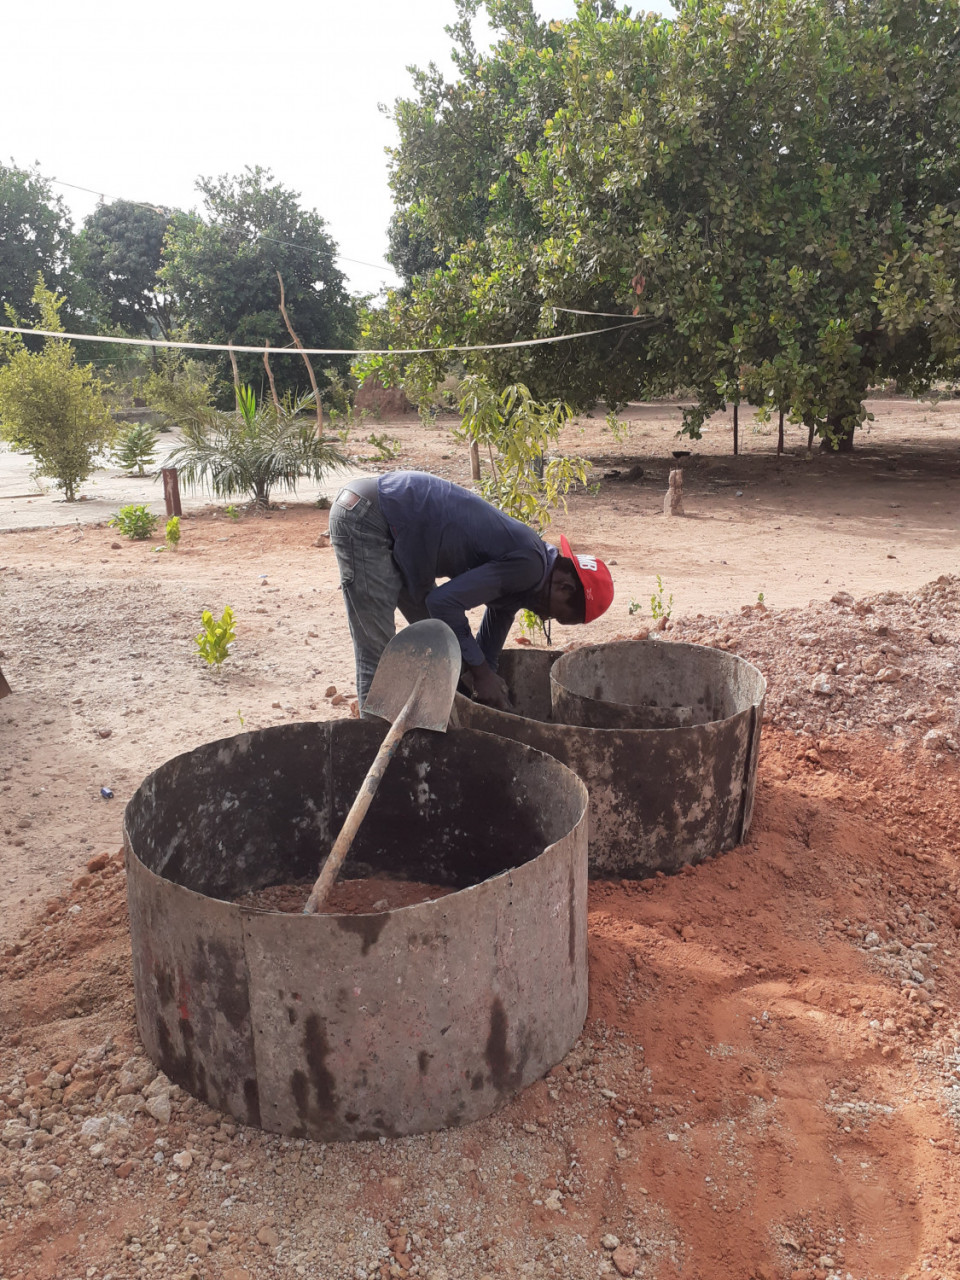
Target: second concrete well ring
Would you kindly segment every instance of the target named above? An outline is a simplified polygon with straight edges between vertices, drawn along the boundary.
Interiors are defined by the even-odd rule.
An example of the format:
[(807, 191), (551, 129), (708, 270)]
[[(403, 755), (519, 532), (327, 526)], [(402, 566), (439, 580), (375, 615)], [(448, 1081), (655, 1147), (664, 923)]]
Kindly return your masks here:
[(751, 822), (766, 682), (757, 668), (733, 654), (701, 646), (661, 641), (633, 641), (592, 646), (566, 653), (532, 648), (503, 651), (499, 668), (512, 693), (518, 714), (501, 712), (457, 696), (459, 722), (535, 746), (565, 763), (585, 781), (590, 795), (589, 865), (593, 874), (644, 877), (659, 871), (672, 871), (742, 842)]
[(315, 877), (386, 731), (379, 721), (286, 724), (208, 744), (168, 761), (142, 783), (125, 810), (124, 829), (138, 1029), (149, 1057), (179, 1086), (246, 1123), (293, 1136), (340, 1141), (415, 1133), (476, 1120), (538, 1078), (564, 1057), (581, 1032), (587, 1009), (587, 793), (581, 780), (556, 760), (526, 746), (470, 730), (405, 735), (352, 848), (344, 876), (385, 875), (459, 890), (412, 906), (363, 914), (285, 914), (237, 905), (232, 900), (262, 887)]

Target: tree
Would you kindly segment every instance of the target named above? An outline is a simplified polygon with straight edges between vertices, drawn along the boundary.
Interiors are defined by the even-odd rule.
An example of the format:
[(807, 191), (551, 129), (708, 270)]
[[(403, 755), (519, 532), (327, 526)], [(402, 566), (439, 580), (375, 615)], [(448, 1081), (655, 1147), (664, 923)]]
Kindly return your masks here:
[(129, 334), (168, 337), (171, 321), (168, 300), (158, 287), (158, 271), (161, 264), (164, 238), (173, 218), (172, 211), (122, 200), (99, 206), (85, 221), (77, 243), (78, 266), (87, 290), (87, 301), (96, 320), (120, 328)]
[[(405, 104), (398, 173), (402, 216), (428, 223), (434, 206), (412, 177), (418, 113), (435, 145), (459, 157), (457, 136), (478, 117), (516, 161), (503, 177), (511, 192), (487, 203), (482, 226), (443, 246), (444, 264), (389, 301), (386, 315), (402, 345), (501, 341), (525, 332), (562, 333), (582, 323), (554, 307), (635, 314), (646, 326), (574, 344), (467, 357), (498, 385), (522, 378), (538, 396), (560, 395), (574, 404), (691, 390), (696, 401), (684, 428), (695, 436), (705, 416), (728, 402), (779, 403), (834, 447), (850, 447), (869, 384), (892, 376), (919, 388), (958, 350), (953, 278), (927, 245), (953, 263), (960, 237), (954, 222), (960, 158), (955, 142), (960, 103), (958, 0), (920, 0), (908, 10), (894, 0), (763, 0), (680, 0), (676, 19), (637, 17), (603, 3), (582, 3), (573, 22), (549, 24), (550, 44), (522, 0), (498, 0), (487, 8), (502, 38), (446, 98), (420, 80), (418, 101)], [(537, 79), (550, 86), (551, 108), (532, 126)], [(444, 169), (439, 161), (420, 170), (424, 185)], [(909, 300), (918, 288), (931, 312)]]
[[(4, 335), (0, 349), (8, 358), (0, 368), (0, 434), (17, 450), (35, 455), (38, 473), (52, 476), (68, 502), (75, 501), (77, 488), (90, 473), (96, 456), (107, 446), (114, 434), (115, 426), (102, 398), (103, 387), (89, 366), (76, 365), (73, 345), (61, 339), (45, 338), (41, 352), (30, 352), (18, 335)], [(62, 331), (59, 313), (65, 299), (47, 288), (40, 277), (30, 298), (44, 329)], [(11, 324), (18, 323), (15, 311), (8, 309)]]
[(61, 199), (52, 193), (49, 182), (36, 169), (22, 169), (12, 166), (0, 165), (0, 305), (12, 307), (19, 315), (28, 314), (32, 305), (38, 273), (42, 273), (52, 288), (64, 291), (69, 283), (69, 259), (72, 247), (72, 232), (67, 211)]
[[(301, 208), (298, 194), (275, 182), (269, 170), (248, 167), (240, 176), (200, 179), (197, 185), (204, 197), (206, 218), (193, 214), (176, 214), (168, 233), (159, 280), (173, 297), (184, 333), (196, 341), (282, 347), (288, 345), (289, 336), (279, 309), (278, 271), (286, 287), (286, 304), (294, 327), (307, 348), (348, 348), (355, 345), (355, 310), (336, 262), (337, 248), (318, 213)], [(287, 357), (274, 362), (279, 389), (299, 393), (309, 385), (302, 360)], [(259, 356), (237, 356), (242, 381), (259, 384), (264, 372)], [(330, 363), (346, 372), (347, 360), (331, 358)]]
[(332, 440), (317, 436), (315, 419), (303, 417), (313, 404), (313, 394), (276, 402), (259, 400), (250, 386), (237, 387), (237, 407), (232, 413), (214, 409), (200, 410), (182, 425), (182, 444), (170, 454), (166, 465), (177, 467), (188, 485), (208, 485), (213, 493), (223, 498), (248, 493), (258, 508), (266, 508), (275, 487), (295, 492), (297, 481), (304, 476), (320, 481), (326, 472), (344, 464), (345, 460)]

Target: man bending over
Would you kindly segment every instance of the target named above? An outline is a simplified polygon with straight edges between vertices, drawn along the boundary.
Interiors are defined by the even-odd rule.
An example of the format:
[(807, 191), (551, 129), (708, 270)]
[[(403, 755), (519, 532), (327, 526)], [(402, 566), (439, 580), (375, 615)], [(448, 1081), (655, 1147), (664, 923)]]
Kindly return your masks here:
[[(589, 622), (604, 613), (613, 599), (613, 582), (606, 564), (592, 556), (574, 556), (563, 535), (560, 550), (544, 542), (533, 530), (462, 487), (422, 472), (397, 471), (351, 481), (337, 496), (330, 513), (330, 536), (339, 566), (343, 594), (355, 653), (358, 700), (362, 708), (381, 654), (395, 632), (395, 611), (398, 607), (409, 623), (430, 617), (445, 621), (458, 637), (465, 666), (471, 673), (477, 700), (504, 710), (510, 707), (506, 686), (496, 673), (502, 648), (517, 612), (524, 609), (567, 626)], [(472, 633), (465, 613), (482, 604), (487, 606), (476, 638)]]

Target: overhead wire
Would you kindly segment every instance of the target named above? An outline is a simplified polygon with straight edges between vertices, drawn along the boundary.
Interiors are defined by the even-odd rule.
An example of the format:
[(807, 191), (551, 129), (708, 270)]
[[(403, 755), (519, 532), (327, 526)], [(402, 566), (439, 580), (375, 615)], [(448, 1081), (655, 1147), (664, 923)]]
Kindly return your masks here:
[(621, 324), (575, 333), (489, 344), (463, 344), (418, 348), (303, 348), (292, 346), (281, 347), (189, 342), (164, 339), (136, 338), (94, 334), (82, 334), (6, 325), (0, 325), (0, 332), (65, 340), (189, 350), (232, 352), (236, 354), (302, 355), (390, 355), (399, 356), (513, 349), (577, 340), (644, 324), (643, 320), (628, 319)]

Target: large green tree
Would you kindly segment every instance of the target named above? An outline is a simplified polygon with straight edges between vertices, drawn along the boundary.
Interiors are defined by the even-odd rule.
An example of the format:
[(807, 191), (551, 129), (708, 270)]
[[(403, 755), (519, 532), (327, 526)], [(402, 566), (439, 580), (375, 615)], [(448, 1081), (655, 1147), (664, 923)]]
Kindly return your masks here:
[(69, 268), (73, 237), (69, 217), (63, 201), (52, 192), (50, 184), (36, 168), (24, 169), (12, 164), (8, 166), (0, 164), (0, 314), (4, 305), (10, 306), (20, 315), (37, 317), (33, 311), (33, 298), (38, 272), (42, 274), (51, 287), (63, 291), (71, 281)]
[(121, 329), (132, 335), (168, 337), (171, 321), (168, 299), (159, 287), (158, 272), (161, 264), (164, 238), (172, 220), (172, 211), (139, 203), (118, 200), (102, 204), (85, 219), (76, 250), (78, 267), (86, 290), (85, 301), (93, 321)]
[[(241, 175), (199, 179), (197, 186), (204, 198), (204, 215), (184, 214), (175, 216), (168, 232), (159, 279), (172, 298), (182, 330), (192, 340), (249, 345), (289, 346), (291, 339), (279, 309), (280, 294), (278, 274), (282, 277), (290, 320), (305, 348), (348, 348), (356, 344), (356, 311), (336, 262), (337, 248), (318, 212), (302, 208), (298, 194), (277, 183), (267, 169), (247, 167)], [(309, 392), (309, 379), (302, 359), (286, 356), (272, 358), (279, 391)], [(260, 357), (237, 357), (242, 382), (263, 387), (264, 369)], [(330, 358), (326, 363), (346, 371), (347, 361)]]
[[(444, 262), (391, 301), (379, 324), (411, 343), (502, 341), (520, 331), (564, 332), (592, 322), (553, 307), (635, 314), (645, 325), (574, 344), (467, 358), (500, 384), (521, 376), (539, 395), (561, 395), (575, 403), (689, 389), (697, 399), (685, 425), (695, 435), (705, 414), (740, 400), (786, 408), (836, 447), (849, 447), (869, 383), (892, 376), (915, 388), (927, 384), (956, 352), (957, 193), (960, 188), (960, 11), (957, 0), (921, 0), (907, 8), (895, 0), (680, 0), (676, 19), (632, 15), (607, 3), (581, 3), (575, 21), (538, 23), (527, 0), (499, 0), (487, 8), (500, 37), (488, 56), (461, 62), (455, 86), (419, 79), (416, 98), (397, 107), (402, 142), (393, 163), (400, 218), (430, 229)], [(482, 119), (486, 154), (513, 155), (488, 186), (484, 213), (462, 235), (453, 221), (440, 229), (430, 187), (450, 181), (440, 162), (416, 168), (425, 138), (462, 168), (463, 137)], [(407, 372), (424, 378), (424, 361)]]

